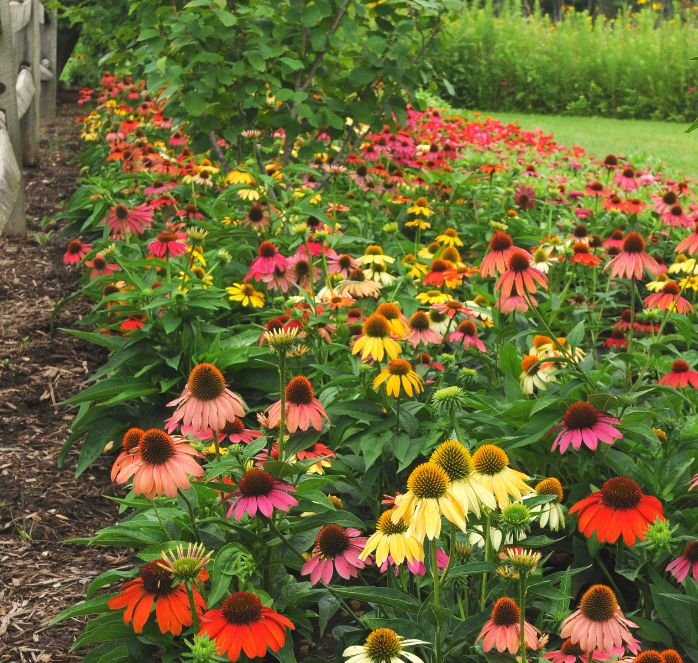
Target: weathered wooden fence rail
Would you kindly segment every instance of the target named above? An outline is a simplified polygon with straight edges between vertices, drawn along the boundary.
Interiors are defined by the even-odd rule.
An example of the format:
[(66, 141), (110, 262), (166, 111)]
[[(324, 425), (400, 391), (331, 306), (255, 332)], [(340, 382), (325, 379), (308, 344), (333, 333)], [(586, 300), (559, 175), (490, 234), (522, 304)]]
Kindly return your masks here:
[(0, 233), (4, 236), (20, 236), (26, 234), (26, 226), (22, 166), (37, 166), (39, 159), (39, 124), (52, 125), (55, 121), (57, 79), (54, 75), (56, 64), (57, 34), (56, 9), (47, 11), (39, 0), (0, 0)]

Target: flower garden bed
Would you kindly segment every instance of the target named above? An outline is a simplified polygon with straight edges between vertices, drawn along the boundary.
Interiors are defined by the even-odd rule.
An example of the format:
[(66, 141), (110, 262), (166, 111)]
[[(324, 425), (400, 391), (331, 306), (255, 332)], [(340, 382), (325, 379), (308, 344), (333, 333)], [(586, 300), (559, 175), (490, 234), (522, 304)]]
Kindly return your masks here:
[(407, 125), (370, 134), (347, 159), (330, 138), (309, 165), (280, 166), (283, 132), (246, 131), (236, 147), (219, 140), (215, 151), (236, 163), (226, 174), (212, 153), (197, 154), (142, 86), (107, 75), (83, 126), (87, 175), (65, 213), (66, 261), (82, 273), (77, 295), (91, 300), (93, 309), (70, 334), (108, 348), (110, 358), (66, 404), (79, 408), (61, 457), (84, 435), (76, 474), (81, 475), (106, 452), (118, 452), (112, 471), (124, 520), (71, 543), (134, 548), (139, 562), (132, 569), (106, 572), (88, 586), (87, 599), (55, 619), (95, 614), (74, 647), (102, 642), (84, 660), (150, 661), (155, 647), (166, 660), (270, 655), (288, 663), (331, 625), (336, 660), (503, 660), (522, 659), (675, 661), (696, 655), (698, 585), (692, 576), (697, 524), (692, 487), (696, 433), (694, 272), (698, 242), (691, 184), (612, 155), (599, 159), (544, 135), (444, 110), (409, 111)]

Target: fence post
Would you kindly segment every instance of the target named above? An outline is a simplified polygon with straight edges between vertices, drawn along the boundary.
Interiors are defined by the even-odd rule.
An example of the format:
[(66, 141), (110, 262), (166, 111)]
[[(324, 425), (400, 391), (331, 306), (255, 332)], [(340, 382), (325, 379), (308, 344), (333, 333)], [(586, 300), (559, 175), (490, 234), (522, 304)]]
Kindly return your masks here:
[(57, 69), (57, 10), (44, 11), (44, 20), (41, 31), (41, 70), (40, 115), (41, 124), (47, 126), (55, 125), (56, 115)]
[(39, 134), (40, 112), (41, 75), (40, 68), (40, 13), (44, 10), (39, 0), (31, 0), (31, 16), (27, 28), (26, 48), (25, 57), (30, 66), (34, 89), (34, 94), (29, 107), (20, 122), (22, 145), (22, 162), (24, 166), (37, 166), (39, 162)]
[(21, 142), (16, 95), (16, 80), (17, 72), (15, 67), (14, 46), (14, 35), (9, 0), (0, 0), (0, 54), (0, 108), (4, 113), (5, 126), (13, 152), (19, 168), (19, 187), (12, 211), (4, 228), (0, 228), (3, 236), (24, 236), (26, 232), (26, 225), (24, 195), (24, 184), (21, 170), (22, 140)]

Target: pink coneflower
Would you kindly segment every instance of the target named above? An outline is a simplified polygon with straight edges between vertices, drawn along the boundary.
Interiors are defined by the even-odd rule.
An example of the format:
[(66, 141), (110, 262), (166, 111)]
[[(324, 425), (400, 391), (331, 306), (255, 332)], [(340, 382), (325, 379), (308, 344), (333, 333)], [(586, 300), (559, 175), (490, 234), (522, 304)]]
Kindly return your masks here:
[(484, 353), (487, 352), (486, 348), (482, 342), (477, 336), (477, 326), (472, 320), (465, 320), (460, 323), (456, 331), (449, 334), (448, 339), (455, 342), (462, 342), (464, 350), (474, 346), (478, 350)]
[(515, 287), (517, 295), (522, 296), (527, 294), (532, 295), (537, 292), (536, 286), (536, 282), (546, 290), (548, 281), (546, 274), (530, 266), (531, 256), (527, 252), (521, 251), (515, 251), (508, 260), (508, 270), (500, 276), (495, 287), (501, 291), (501, 296), (506, 297), (511, 296), (512, 289)]
[(447, 315), (451, 319), (455, 317), (456, 315), (461, 314), (472, 317), (477, 317), (477, 314), (473, 311), (469, 309), (463, 304), (454, 300), (451, 300), (446, 302), (434, 304), (430, 307), (443, 315)]
[(587, 652), (597, 650), (603, 653), (610, 653), (614, 647), (627, 646), (634, 654), (640, 649), (627, 627), (637, 627), (636, 624), (626, 619), (618, 605), (616, 597), (612, 590), (604, 585), (594, 585), (584, 593), (579, 605), (579, 609), (562, 622), (560, 638), (570, 638), (572, 644), (579, 644), (582, 649)]
[(296, 282), (295, 277), (291, 270), (282, 271), (275, 267), (273, 273), (260, 275), (259, 281), (266, 283), (269, 291), (280, 290), (285, 293), (292, 289)]
[(573, 263), (580, 263), (589, 267), (596, 267), (601, 263), (601, 259), (590, 252), (589, 244), (582, 242), (577, 242), (572, 246), (573, 254), (571, 261)]
[[(423, 562), (419, 561), (416, 557), (411, 558), (406, 555), (405, 562), (408, 570), (415, 575), (422, 577), (426, 574), (426, 568)], [(437, 559), (437, 567), (441, 572), (447, 567), (449, 560), (449, 556), (437, 547), (436, 555)], [(395, 576), (399, 576), (399, 565), (394, 562), (392, 555), (390, 553), (379, 569), (382, 574), (387, 570), (389, 565), (395, 566)]]
[(429, 317), (424, 311), (418, 310), (409, 318), (409, 342), (415, 349), (420, 342), (426, 346), (430, 344), (439, 344), (442, 339), (442, 335), (431, 327), (431, 323)]
[(231, 518), (234, 512), (236, 521), (240, 521), (245, 512), (251, 517), (255, 517), (258, 511), (269, 519), (272, 515), (274, 508), (287, 512), (294, 506), (298, 504), (297, 500), (287, 493), (297, 492), (295, 488), (287, 482), (272, 476), (262, 469), (258, 468), (252, 468), (245, 473), (240, 480), (237, 489), (228, 496), (227, 500), (234, 499), (227, 513), (227, 518)]
[(631, 167), (628, 166), (617, 170), (614, 176), (614, 183), (618, 184), (624, 191), (628, 192), (641, 187), (640, 183), (636, 178), (636, 171)]
[(603, 241), (604, 246), (609, 247), (617, 248), (622, 250), (623, 245), (624, 235), (621, 230), (614, 230), (609, 238)]
[(168, 257), (175, 258), (187, 252), (188, 246), (186, 242), (181, 241), (187, 238), (186, 233), (179, 232), (170, 233), (164, 232), (158, 234), (155, 239), (148, 244), (149, 252), (159, 258), (164, 258)]
[(327, 259), (327, 268), (329, 274), (338, 273), (347, 279), (351, 271), (357, 268), (356, 259), (347, 254), (336, 254), (333, 250), (330, 255), (328, 252)]
[[(589, 652), (584, 651), (579, 644), (573, 644), (569, 638), (562, 643), (559, 650), (554, 651), (543, 654), (542, 658), (550, 660), (554, 663), (575, 663), (579, 660), (582, 663), (587, 663), (589, 659)], [(595, 650), (592, 655), (592, 660), (601, 662), (609, 660), (609, 655)], [(626, 651), (623, 647), (620, 656)]]
[(536, 201), (535, 191), (530, 187), (520, 185), (514, 192), (514, 203), (520, 208), (524, 210), (532, 209), (536, 205), (537, 199)]
[(120, 484), (125, 483), (133, 475), (133, 490), (136, 496), (143, 494), (149, 500), (164, 494), (171, 499), (176, 496), (178, 487), (184, 490), (190, 489), (189, 475), (200, 477), (204, 475), (204, 469), (191, 457), (198, 455), (197, 451), (181, 438), (175, 440), (162, 430), (150, 429), (142, 434), (138, 443), (137, 458), (131, 462), (123, 463), (114, 481)]
[(172, 146), (181, 146), (186, 145), (188, 141), (188, 137), (182, 133), (179, 129), (170, 137), (168, 142)]
[[(301, 288), (308, 289), (310, 286), (310, 264), (305, 254), (299, 251), (288, 259), (288, 267), (286, 271), (289, 278), (293, 279)], [(321, 271), (317, 266), (317, 260), (313, 265), (313, 273), (314, 283), (318, 283), (321, 275)]]
[(614, 444), (616, 439), (620, 439), (624, 436), (613, 426), (618, 426), (622, 423), (606, 412), (599, 410), (590, 404), (582, 401), (570, 405), (563, 418), (563, 422), (550, 429), (547, 434), (561, 428), (554, 442), (551, 451), (554, 451), (560, 442), (560, 453), (564, 454), (571, 442), (574, 450), (579, 450), (583, 442), (589, 449), (596, 450), (599, 440), (610, 445)]
[(661, 270), (658, 264), (649, 254), (645, 252), (645, 241), (637, 232), (633, 231), (627, 235), (623, 241), (622, 251), (609, 262), (604, 268), (605, 271), (611, 268), (611, 278), (618, 276), (630, 279), (632, 277), (638, 280), (642, 279), (644, 267), (654, 275), (658, 274)]
[[(497, 600), (493, 607), (490, 620), (486, 622), (475, 643), (484, 638), (482, 646), (484, 652), (488, 652), (496, 645), (497, 651), (501, 653), (508, 650), (511, 655), (518, 655), (521, 643), (520, 616), (520, 609), (517, 603), (511, 598), (504, 596)], [(528, 622), (524, 622), (524, 634), (526, 647), (533, 650), (537, 650), (540, 631)]]
[(258, 281), (262, 279), (262, 277), (272, 275), (277, 270), (284, 272), (287, 270), (289, 262), (284, 256), (280, 254), (274, 244), (268, 241), (263, 241), (258, 248), (258, 257), (254, 259), (250, 266), (250, 270), (243, 280), (246, 281), (252, 278)]
[(335, 569), (342, 578), (347, 579), (357, 576), (357, 569), (363, 569), (366, 563), (359, 558), (365, 546), (367, 538), (360, 536), (360, 531), (353, 528), (345, 528), (335, 524), (326, 525), (318, 532), (312, 552), (312, 557), (302, 566), (301, 575), (310, 575), (311, 584), (315, 584), (320, 580), (326, 585), (330, 583)]
[(687, 253), (692, 255), (698, 252), (698, 222), (694, 228), (693, 232), (679, 243), (674, 250), (678, 253)]
[(227, 422), (235, 418), (244, 416), (245, 403), (239, 396), (226, 388), (225, 380), (219, 369), (209, 363), (200, 363), (192, 369), (187, 383), (180, 397), (170, 402), (167, 406), (178, 406), (171, 418), (173, 424), (180, 422), (186, 426), (192, 426), (194, 431), (204, 431), (210, 428), (216, 430), (223, 429)]
[(109, 264), (101, 253), (97, 253), (92, 260), (86, 261), (85, 266), (93, 268), (89, 279), (93, 279), (100, 276), (110, 275), (122, 268), (117, 264)]
[(156, 178), (150, 186), (145, 188), (143, 192), (145, 196), (159, 196), (164, 193), (172, 189), (176, 186), (176, 182), (164, 182)]
[(667, 281), (659, 292), (651, 294), (643, 300), (643, 305), (647, 308), (658, 308), (662, 310), (674, 311), (684, 315), (688, 312), (693, 312), (694, 309), (688, 300), (680, 296), (681, 288), (675, 281)]
[(682, 206), (678, 203), (674, 205), (665, 213), (661, 217), (665, 224), (674, 227), (683, 227), (688, 228), (692, 227), (693, 221), (686, 215)]
[(622, 349), (627, 347), (627, 342), (625, 334), (622, 330), (613, 330), (610, 336), (603, 344), (604, 347), (614, 347), (617, 349)]
[(684, 388), (690, 384), (694, 388), (698, 389), (698, 372), (691, 370), (689, 364), (683, 360), (677, 360), (672, 363), (671, 371), (659, 379), (658, 384), (671, 387), (675, 389), (678, 387)]
[[(515, 311), (522, 312), (527, 312), (529, 308), (527, 300), (523, 296), (517, 295), (512, 296), (501, 296), (496, 300), (495, 305), (502, 313), (508, 314)], [(533, 297), (529, 297), (529, 300), (533, 306), (537, 306), (537, 302)]]
[[(303, 376), (296, 376), (289, 381), (285, 389), (285, 423), (288, 433), (293, 433), (300, 428), (303, 432), (308, 430), (309, 426), (321, 431), (323, 427), (323, 417), (329, 422), (329, 418), (322, 405), (314, 395), (314, 391), (309, 380)], [(271, 429), (280, 426), (281, 401), (279, 400), (268, 408), (268, 417), (267, 424)]]
[(199, 212), (197, 206), (192, 203), (186, 205), (183, 209), (179, 210), (176, 215), (181, 217), (185, 217), (191, 219), (204, 219), (204, 215)]
[(666, 568), (676, 579), (679, 582), (683, 582), (687, 575), (692, 572), (694, 579), (698, 581), (698, 541), (691, 541), (686, 546), (682, 555), (669, 564)]
[(494, 233), (489, 243), (490, 251), (483, 259), (480, 269), (481, 276), (495, 276), (497, 270), (502, 275), (507, 269), (507, 265), (512, 255), (518, 251), (527, 255), (530, 261), (531, 257), (529, 253), (524, 250), (514, 246), (511, 237), (506, 233), (498, 231)]
[[(262, 433), (258, 431), (250, 429), (246, 429), (245, 425), (240, 418), (236, 417), (232, 421), (228, 421), (222, 429), (218, 431), (218, 440), (222, 443), (228, 439), (231, 444), (249, 444), (255, 439), (261, 437)], [(213, 431), (209, 429), (203, 432), (192, 433), (200, 440), (209, 440), (213, 438)], [(186, 427), (182, 426), (182, 433), (184, 436)]]
[(135, 427), (128, 430), (124, 435), (122, 442), (122, 451), (114, 462), (111, 472), (111, 480), (115, 481), (116, 477), (123, 467), (137, 460), (138, 456), (137, 452), (139, 442), (145, 431), (139, 428)]
[(136, 235), (141, 234), (146, 227), (150, 227), (153, 219), (153, 212), (148, 204), (144, 203), (134, 208), (130, 209), (123, 204), (119, 204), (111, 208), (107, 216), (104, 220), (110, 230), (112, 237), (116, 239), (123, 239), (127, 232)]
[(678, 194), (671, 190), (666, 192), (662, 195), (651, 196), (653, 200), (652, 205), (653, 210), (661, 216), (669, 212), (672, 207), (678, 203)]
[(65, 264), (78, 264), (92, 248), (92, 244), (84, 244), (78, 240), (72, 240), (68, 245), (63, 259)]

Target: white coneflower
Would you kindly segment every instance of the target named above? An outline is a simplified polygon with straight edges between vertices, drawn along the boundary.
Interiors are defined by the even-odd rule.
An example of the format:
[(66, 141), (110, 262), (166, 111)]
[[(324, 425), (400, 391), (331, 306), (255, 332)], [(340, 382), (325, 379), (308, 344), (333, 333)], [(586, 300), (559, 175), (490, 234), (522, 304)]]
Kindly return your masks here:
[(418, 645), (428, 645), (428, 642), (415, 639), (404, 639), (388, 628), (379, 628), (370, 633), (364, 645), (358, 645), (349, 647), (343, 652), (343, 656), (350, 657), (344, 663), (406, 663), (425, 663), (414, 654), (405, 650), (406, 647)]

